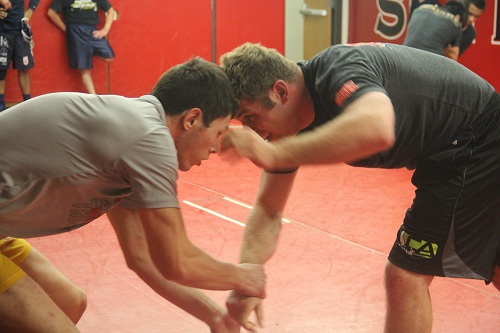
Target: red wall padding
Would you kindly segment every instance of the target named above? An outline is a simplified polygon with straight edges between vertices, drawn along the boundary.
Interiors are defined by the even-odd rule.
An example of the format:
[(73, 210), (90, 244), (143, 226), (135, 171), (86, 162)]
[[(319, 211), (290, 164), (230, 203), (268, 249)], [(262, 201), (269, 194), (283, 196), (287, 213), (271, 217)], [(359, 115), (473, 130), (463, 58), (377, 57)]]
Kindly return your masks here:
[(216, 27), (217, 55), (217, 63), (220, 56), (225, 53), (246, 42), (260, 43), (265, 46), (277, 49), (280, 53), (284, 54), (284, 32), (285, 26), (284, 19), (285, 13), (284, 0), (275, 0), (271, 1), (267, 0), (217, 0), (217, 23)]
[[(111, 93), (132, 97), (149, 93), (159, 76), (170, 67), (194, 56), (199, 56), (212, 61), (212, 0), (193, 0), (171, 1), (144, 0), (139, 2), (132, 0), (111, 0), (112, 5), (119, 14), (118, 20), (114, 22), (109, 37), (110, 42), (116, 54), (116, 58), (109, 66), (109, 85)], [(246, 1), (240, 0), (216, 0), (216, 44), (217, 58), (221, 54), (246, 41), (261, 42), (267, 46), (276, 48), (283, 53), (284, 46), (284, 0), (275, 1), (259, 0)], [(32, 96), (59, 91), (84, 91), (78, 71), (69, 69), (63, 32), (54, 26), (46, 15), (51, 1), (41, 1), (32, 18), (31, 22), (35, 43), (35, 67), (31, 70)], [(108, 76), (106, 63), (94, 58), (94, 68), (92, 72), (97, 93), (103, 94), (108, 93)], [(7, 78), (6, 95), (7, 102), (18, 102), (22, 100), (17, 81), (17, 72), (9, 69)]]

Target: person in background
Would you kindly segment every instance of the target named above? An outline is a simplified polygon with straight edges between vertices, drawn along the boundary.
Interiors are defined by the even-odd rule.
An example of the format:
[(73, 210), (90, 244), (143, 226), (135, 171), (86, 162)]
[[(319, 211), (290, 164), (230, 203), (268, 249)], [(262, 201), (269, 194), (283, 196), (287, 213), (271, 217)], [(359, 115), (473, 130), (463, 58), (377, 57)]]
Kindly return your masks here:
[(216, 260), (192, 243), (186, 233), (177, 195), (178, 170), (186, 171), (217, 153), (219, 136), (226, 131), (236, 107), (235, 97), (229, 79), (219, 66), (199, 58), (194, 58), (184, 63), (173, 67), (160, 77), (150, 94), (138, 98), (65, 92), (42, 95), (8, 109), (0, 115), (0, 332), (70, 333), (78, 331), (75, 325), (86, 307), (86, 299), (82, 291), (64, 278), (39, 252), (33, 249), (23, 238), (48, 236), (77, 229), (106, 213), (114, 229), (128, 266), (159, 295), (206, 323), (213, 333), (237, 333), (241, 327), (227, 315), (226, 310), (195, 288), (218, 290), (233, 290), (248, 296), (265, 297), (265, 274), (262, 266), (257, 264), (233, 264)]
[[(256, 200), (246, 222), (239, 262), (264, 264), (273, 256), (278, 244), (283, 211), (299, 166), (345, 163), (356, 167), (415, 170), (411, 180), (416, 188), (415, 196), (396, 235), (385, 269), (386, 309), (385, 332), (431, 333), (433, 320), (429, 288), (435, 277), (464, 278), (482, 280), (500, 289), (500, 96), (488, 82), (458, 63), (439, 55), (400, 45), (380, 43), (363, 43), (331, 46), (310, 60), (297, 63), (288, 60), (277, 51), (258, 44), (247, 43), (221, 56), (220, 64), (231, 79), (239, 106), (235, 117), (245, 126), (232, 129), (222, 138), (221, 153), (230, 152), (249, 159), (263, 170)], [(247, 329), (255, 329), (262, 320), (262, 300), (232, 292), (226, 303), (230, 314)], [(257, 317), (257, 324), (249, 317), (254, 311)]]
[[(51, 21), (66, 34), (66, 41), (69, 60), (69, 67), (80, 71), (83, 84), (87, 92), (92, 94), (96, 93), (91, 71), (93, 67), (93, 55), (107, 62), (113, 61), (115, 56), (114, 52), (107, 38), (111, 28), (114, 19), (115, 11), (108, 0), (89, 0), (85, 1), (71, 0), (53, 0), (47, 14)], [(99, 14), (98, 9), (103, 11), (106, 15), (104, 26), (100, 30), (96, 30), (99, 23)]]
[[(12, 68), (17, 70), (18, 80), (18, 84), (22, 94), (23, 101), (27, 100), (31, 98), (31, 90), (30, 69), (34, 68), (33, 42), (29, 23), (34, 11), (39, 4), (39, 0), (30, 0), (26, 9), (24, 0), (13, 0), (11, 1), (2, 1), (0, 11), (0, 112), (6, 109), (5, 94), (7, 73), (12, 60)], [(26, 31), (23, 36), (23, 29)]]
[[(484, 11), (486, 6), (486, 0), (463, 0), (464, 3), (467, 9), (468, 14), (467, 21), (463, 29), (462, 34), (460, 46), (459, 55), (462, 55), (469, 47), (473, 43), (476, 38), (477, 34), (474, 24), (480, 17)], [(450, 47), (446, 50), (446, 54), (455, 52)]]
[(461, 2), (453, 0), (449, 0), (441, 7), (434, 5), (424, 5), (420, 6), (414, 11), (411, 19), (408, 24), (407, 33), (403, 45), (409, 46), (448, 57), (453, 60), (458, 60), (459, 48), (462, 32), (462, 26), (464, 26), (467, 19), (467, 13), (465, 5)]

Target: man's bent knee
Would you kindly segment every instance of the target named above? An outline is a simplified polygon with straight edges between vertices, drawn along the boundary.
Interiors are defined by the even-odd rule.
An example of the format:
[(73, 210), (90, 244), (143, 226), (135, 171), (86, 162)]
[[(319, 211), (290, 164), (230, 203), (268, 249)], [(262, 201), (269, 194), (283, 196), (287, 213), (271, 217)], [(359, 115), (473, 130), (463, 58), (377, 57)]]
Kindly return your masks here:
[(409, 271), (389, 262), (388, 262), (385, 269), (385, 285), (388, 292), (392, 289), (397, 290), (403, 290), (400, 288), (412, 288), (419, 287), (427, 290), (434, 277), (430, 275), (425, 275)]
[(72, 313), (68, 314), (70, 318), (75, 324), (80, 320), (84, 313), (87, 307), (87, 299), (86, 295), (80, 288), (76, 288), (76, 292), (74, 296), (74, 309)]

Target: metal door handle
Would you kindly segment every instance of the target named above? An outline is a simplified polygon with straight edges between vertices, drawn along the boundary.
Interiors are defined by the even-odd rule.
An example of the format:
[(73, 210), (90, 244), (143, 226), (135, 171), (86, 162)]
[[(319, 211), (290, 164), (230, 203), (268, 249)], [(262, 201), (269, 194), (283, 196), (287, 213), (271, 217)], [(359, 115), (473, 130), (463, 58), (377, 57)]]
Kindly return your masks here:
[(322, 9), (309, 9), (307, 8), (307, 4), (303, 4), (301, 10), (300, 8), (300, 13), (304, 15), (319, 16), (327, 16), (327, 11)]

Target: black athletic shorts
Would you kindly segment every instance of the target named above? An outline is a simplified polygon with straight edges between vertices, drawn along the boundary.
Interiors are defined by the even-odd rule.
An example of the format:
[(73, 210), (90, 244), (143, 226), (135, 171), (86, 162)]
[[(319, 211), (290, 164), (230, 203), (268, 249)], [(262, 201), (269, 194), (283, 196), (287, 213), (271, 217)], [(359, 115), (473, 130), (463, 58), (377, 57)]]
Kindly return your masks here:
[(10, 31), (6, 32), (0, 32), (0, 70), (9, 70), (11, 59), (13, 64), (13, 69), (24, 70), (28, 70), (34, 67), (34, 58), (30, 43), (25, 41), (20, 31)]
[(66, 31), (66, 41), (70, 68), (79, 69), (89, 69), (93, 68), (93, 64), (92, 60), (94, 55), (104, 59), (113, 59), (115, 55), (107, 39), (104, 38), (100, 39), (93, 37), (93, 33), (96, 29), (96, 26), (91, 25), (73, 24), (68, 24)]
[(468, 128), (451, 141), (446, 150), (431, 156), (419, 163), (411, 180), (416, 188), (415, 196), (412, 206), (408, 210), (389, 256), (389, 261), (406, 270), (427, 275), (479, 279), (490, 283), (495, 265), (500, 265), (500, 96), (496, 95), (482, 115)]

